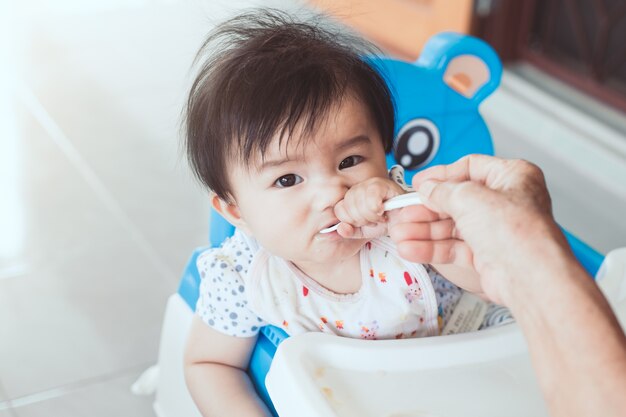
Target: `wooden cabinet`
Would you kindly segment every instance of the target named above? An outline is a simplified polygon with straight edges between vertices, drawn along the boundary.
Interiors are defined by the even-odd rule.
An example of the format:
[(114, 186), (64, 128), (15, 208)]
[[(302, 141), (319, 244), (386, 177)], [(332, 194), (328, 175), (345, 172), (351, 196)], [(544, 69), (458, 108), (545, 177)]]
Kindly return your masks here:
[(463, 33), (469, 33), (473, 8), (473, 0), (308, 0), (314, 7), (353, 28), (387, 52), (395, 57), (411, 61), (415, 60), (419, 55), (422, 46), (433, 34), (445, 31), (453, 31)]

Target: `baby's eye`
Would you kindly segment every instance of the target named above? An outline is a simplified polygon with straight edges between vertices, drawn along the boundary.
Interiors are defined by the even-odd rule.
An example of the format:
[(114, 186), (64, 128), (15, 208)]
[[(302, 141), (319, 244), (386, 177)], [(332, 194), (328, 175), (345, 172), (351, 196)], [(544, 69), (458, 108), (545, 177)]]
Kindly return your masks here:
[(286, 188), (300, 183), (304, 180), (301, 177), (295, 174), (288, 174), (278, 178), (275, 182), (274, 185), (279, 188)]
[(348, 157), (341, 161), (339, 165), (339, 169), (343, 169), (351, 167), (356, 165), (360, 163), (363, 159), (363, 157), (357, 155), (353, 155)]

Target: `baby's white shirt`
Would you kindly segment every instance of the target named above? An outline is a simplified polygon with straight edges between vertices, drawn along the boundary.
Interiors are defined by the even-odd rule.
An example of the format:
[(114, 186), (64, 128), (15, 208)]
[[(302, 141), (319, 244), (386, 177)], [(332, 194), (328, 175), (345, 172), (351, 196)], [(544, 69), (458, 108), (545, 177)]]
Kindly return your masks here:
[(239, 337), (254, 336), (262, 325), (271, 324), (282, 328), (290, 335), (313, 331), (320, 331), (353, 338), (376, 339), (388, 339), (437, 335), (459, 300), (462, 291), (426, 265), (408, 262), (399, 257), (390, 238), (373, 239), (360, 250), (360, 260), (362, 284), (358, 292), (351, 294), (337, 294), (325, 288), (302, 272), (292, 263), (269, 253), (243, 232), (237, 230), (221, 247), (207, 250), (198, 257), (197, 264), (202, 279), (196, 311), (205, 323), (222, 333)]
[[(201, 277), (200, 292), (195, 311), (206, 324), (223, 333), (239, 337), (249, 337), (257, 334), (261, 326), (271, 324), (282, 328), (290, 335), (313, 331), (320, 331), (353, 338), (386, 339), (437, 335), (447, 322), (462, 295), (462, 290), (444, 278), (428, 265), (412, 263), (399, 257), (391, 240), (387, 237), (371, 240), (359, 251), (362, 283), (360, 290), (353, 294), (337, 294), (325, 288), (306, 275), (290, 262), (272, 255), (258, 245), (257, 241), (237, 229), (233, 236), (225, 240), (221, 247), (208, 249), (197, 258), (197, 267)], [(491, 303), (480, 328), (509, 323), (514, 320), (506, 308)], [(389, 171), (389, 177), (406, 191), (412, 191), (404, 181), (404, 169), (396, 164)]]

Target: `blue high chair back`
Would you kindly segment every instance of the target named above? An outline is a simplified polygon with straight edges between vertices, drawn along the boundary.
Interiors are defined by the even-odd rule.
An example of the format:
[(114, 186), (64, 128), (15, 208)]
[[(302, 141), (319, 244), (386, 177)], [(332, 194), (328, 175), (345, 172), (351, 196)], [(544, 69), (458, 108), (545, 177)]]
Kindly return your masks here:
[[(388, 165), (401, 164), (405, 169), (408, 184), (414, 173), (429, 166), (452, 163), (464, 155), (478, 153), (493, 155), (493, 146), (488, 128), (478, 110), (480, 103), (499, 86), (503, 66), (491, 47), (479, 39), (454, 33), (443, 33), (432, 37), (423, 48), (420, 58), (414, 64), (387, 58), (375, 57), (367, 58), (368, 62), (382, 74), (390, 87), (396, 106), (396, 127), (393, 151), (387, 155)], [(265, 377), (277, 346), (287, 335), (280, 329), (272, 326), (266, 326), (261, 333), (251, 359), (249, 373), (260, 395), (271, 408), (271, 402), (265, 388)], [(191, 309), (195, 310), (200, 279), (196, 266), (196, 257), (207, 248), (199, 248), (193, 253), (181, 281), (178, 292)], [(595, 275), (604, 257), (564, 230), (577, 257), (591, 275)], [(218, 214), (212, 211), (210, 219), (209, 237), (210, 247), (218, 247), (235, 229)]]

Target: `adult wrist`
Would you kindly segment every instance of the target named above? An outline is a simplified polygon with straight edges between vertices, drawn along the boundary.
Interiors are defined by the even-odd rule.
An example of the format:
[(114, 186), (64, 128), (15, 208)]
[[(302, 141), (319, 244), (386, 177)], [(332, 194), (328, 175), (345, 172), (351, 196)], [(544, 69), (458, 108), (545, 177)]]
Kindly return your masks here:
[[(530, 228), (531, 232), (525, 233), (518, 251), (509, 255), (517, 258), (518, 262), (514, 263), (512, 268), (503, 272), (508, 275), (508, 280), (500, 295), (503, 303), (513, 311), (528, 305), (528, 299), (538, 300), (543, 297), (551, 297), (549, 289), (557, 288), (567, 281), (584, 272), (572, 252), (564, 236), (556, 223), (548, 225), (544, 223)], [(536, 305), (536, 301), (531, 304)]]

